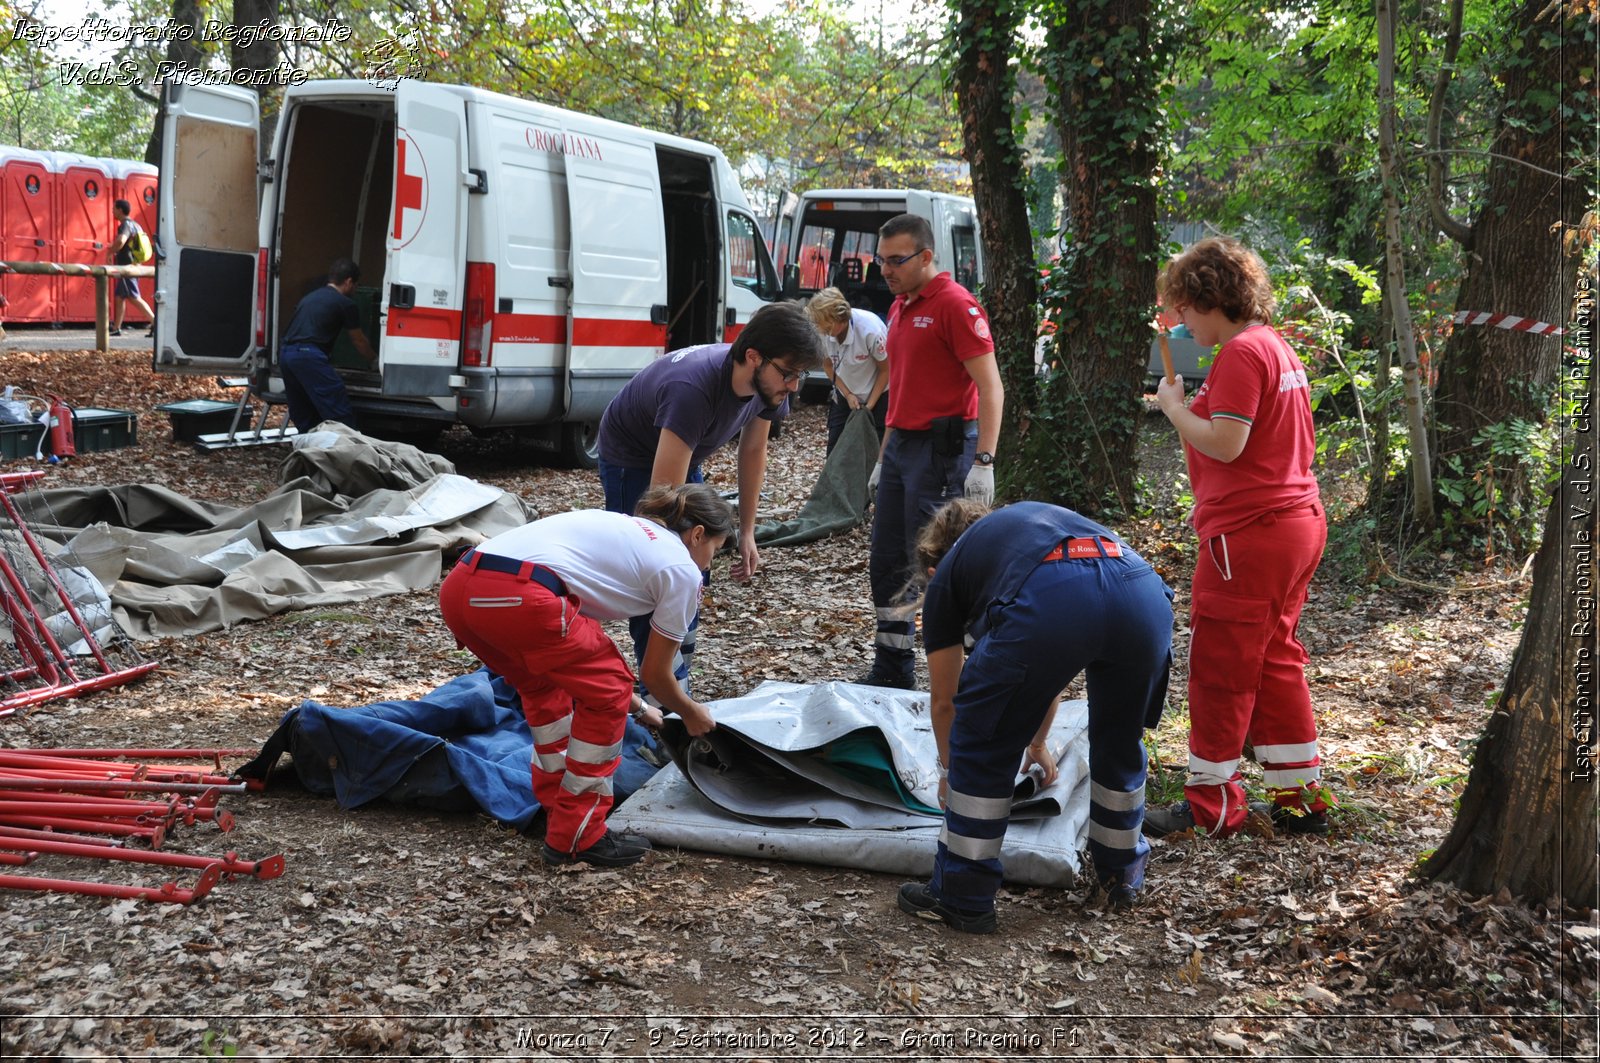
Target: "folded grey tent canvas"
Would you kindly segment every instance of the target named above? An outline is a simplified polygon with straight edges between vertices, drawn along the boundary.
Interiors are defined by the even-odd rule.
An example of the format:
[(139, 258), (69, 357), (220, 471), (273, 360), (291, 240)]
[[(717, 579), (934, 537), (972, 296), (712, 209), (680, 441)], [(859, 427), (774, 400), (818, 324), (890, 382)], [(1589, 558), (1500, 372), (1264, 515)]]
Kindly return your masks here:
[[(704, 739), (689, 739), (679, 726), (663, 735), (675, 759), (612, 815), (612, 827), (643, 834), (659, 845), (914, 875), (930, 873), (941, 821), (937, 806), (936, 752), (925, 694), (840, 683), (804, 684), (766, 682), (746, 696), (711, 703), (719, 727)], [(1088, 821), (1087, 704), (1081, 700), (1062, 704), (1049, 740), (1061, 768), (1057, 782), (1041, 790), (1037, 776), (1019, 776), (1012, 820), (1002, 854), (1007, 880), (1026, 885), (1068, 885), (1079, 869)]]

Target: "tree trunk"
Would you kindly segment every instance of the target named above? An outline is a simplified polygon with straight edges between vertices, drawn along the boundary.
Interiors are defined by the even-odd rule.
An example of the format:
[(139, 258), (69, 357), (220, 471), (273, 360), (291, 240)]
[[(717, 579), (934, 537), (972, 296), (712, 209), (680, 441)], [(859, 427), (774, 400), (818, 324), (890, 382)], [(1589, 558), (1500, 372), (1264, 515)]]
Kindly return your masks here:
[(1535, 903), (1558, 897), (1576, 907), (1593, 906), (1597, 889), (1595, 677), (1597, 661), (1594, 552), (1600, 536), (1594, 475), (1600, 458), (1594, 431), (1593, 294), (1579, 315), (1591, 344), (1573, 371), (1583, 373), (1577, 412), (1564, 427), (1572, 450), (1563, 467), (1562, 489), (1556, 492), (1547, 516), (1543, 543), (1536, 558), (1531, 599), (1522, 637), (1499, 703), (1480, 740), (1453, 830), (1421, 870), (1425, 877), (1447, 881), (1480, 895), (1505, 890)]
[(1401, 358), (1410, 449), (1414, 514), (1423, 530), (1434, 526), (1434, 502), (1427, 430), (1427, 418), (1415, 338), (1405, 282), (1400, 222), (1399, 179), (1397, 175), (1394, 89), (1395, 69), (1395, 31), (1393, 7), (1390, 0), (1377, 0), (1376, 13), (1379, 41), (1379, 153), (1383, 192), (1385, 256), (1385, 290), (1395, 339)]
[[(175, 64), (186, 64), (191, 70), (204, 66), (204, 56), (198, 44), (204, 14), (200, 0), (172, 0), (171, 17), (173, 24), (192, 27), (194, 31), (187, 39), (181, 39), (179, 34), (169, 35), (164, 59)], [(160, 106), (162, 101), (159, 95), (152, 100), (157, 106), (154, 124), (147, 146), (144, 159), (146, 163), (159, 167), (161, 160), (162, 120)], [(161, 92), (161, 86), (156, 86), (157, 94)]]
[[(237, 40), (231, 43), (229, 52), (230, 64), (234, 70), (249, 70), (264, 74), (277, 66), (282, 53), (281, 44), (265, 38), (252, 41), (249, 47), (241, 47)], [(256, 77), (250, 83), (258, 96), (261, 120), (261, 131), (258, 140), (258, 156), (263, 162), (270, 153), (277, 117), (276, 101), (281, 90), (275, 82), (265, 77)], [(247, 26), (262, 23), (277, 24), (279, 12), (279, 0), (233, 0), (234, 25)]]
[(1144, 412), (1141, 396), (1150, 351), (1157, 265), (1156, 194), (1158, 143), (1163, 123), (1160, 73), (1166, 62), (1167, 42), (1155, 32), (1150, 0), (1066, 0), (1052, 10), (1042, 63), (1054, 100), (1054, 116), (1060, 131), (1067, 240), (1061, 261), (1047, 284), (1046, 302), (1057, 329), (1054, 342), (1061, 367), (1042, 384), (1028, 419), (1018, 418), (1022, 455), (1010, 479), (1011, 494), (1060, 503), (1090, 513), (1134, 507), (1135, 437)]
[[(1593, 86), (1577, 57), (1595, 54), (1595, 27), (1586, 17), (1539, 19), (1549, 0), (1519, 0), (1512, 15), (1520, 47), (1505, 68), (1506, 102), (1497, 125), (1481, 211), (1472, 227), (1472, 246), (1456, 303), (1457, 311), (1509, 314), (1535, 321), (1563, 322), (1573, 293), (1576, 260), (1562, 253), (1563, 232), (1552, 227), (1576, 225), (1588, 204), (1577, 168), (1596, 154)], [(1550, 409), (1561, 347), (1559, 337), (1458, 324), (1443, 350), (1435, 401), (1440, 473), (1451, 467), (1457, 476), (1472, 477), (1496, 461), (1489, 444), (1472, 442), (1485, 427), (1516, 418), (1542, 424)], [(1501, 486), (1525, 479), (1526, 468), (1502, 455), (1492, 475)]]
[(1037, 329), (1038, 283), (1025, 193), (1026, 171), (1014, 127), (1015, 80), (1008, 60), (1022, 10), (1014, 0), (959, 0), (954, 86), (961, 123), (964, 153), (971, 167), (974, 198), (984, 245), (987, 276), (981, 298), (990, 320), (1008, 405), (999, 446), (1002, 493), (1007, 494), (1018, 454), (1016, 424), (1026, 422), (1028, 401), (1034, 388), (1033, 348)]

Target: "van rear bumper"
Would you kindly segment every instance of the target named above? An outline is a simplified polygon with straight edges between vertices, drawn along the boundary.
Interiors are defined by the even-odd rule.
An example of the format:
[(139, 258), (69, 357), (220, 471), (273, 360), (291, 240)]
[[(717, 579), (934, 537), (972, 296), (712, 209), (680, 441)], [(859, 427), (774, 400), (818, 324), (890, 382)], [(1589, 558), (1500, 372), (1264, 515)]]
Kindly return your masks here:
[(598, 422), (610, 400), (632, 377), (637, 370), (587, 370), (573, 373), (571, 407), (566, 406), (564, 374), (552, 367), (532, 368), (470, 367), (459, 370), (466, 384), (453, 388), (450, 396), (405, 398), (352, 391), (352, 402), (357, 409), (387, 416), (464, 424), (479, 429), (509, 428), (564, 422)]

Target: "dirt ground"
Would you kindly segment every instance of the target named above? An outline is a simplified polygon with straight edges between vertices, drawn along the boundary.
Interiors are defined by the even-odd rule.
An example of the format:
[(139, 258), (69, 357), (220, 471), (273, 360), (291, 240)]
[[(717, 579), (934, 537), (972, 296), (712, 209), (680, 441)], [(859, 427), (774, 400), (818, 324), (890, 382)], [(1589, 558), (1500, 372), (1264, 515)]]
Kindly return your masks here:
[[(347, 813), (293, 788), (228, 799), (238, 826), (226, 837), (204, 824), (176, 832), (170, 850), (285, 857), (283, 878), (226, 881), (193, 907), (0, 891), (0, 1059), (282, 1058), (791, 1058), (1420, 1059), (1595, 1058), (1597, 984), (1595, 915), (1417, 884), (1413, 868), (1447, 833), (1470, 753), (1517, 644), (1529, 583), (1519, 565), (1480, 571), (1458, 557), (1404, 570), (1404, 582), (1349, 583), (1330, 550), (1302, 624), (1328, 779), (1343, 801), (1329, 839), (1250, 837), (1158, 843), (1142, 905), (1113, 914), (1083, 885), (1003, 891), (997, 935), (971, 938), (903, 916), (893, 902), (899, 879), (846, 870), (666, 850), (622, 872), (546, 868), (535, 843), (480, 816), (374, 807)], [(138, 684), (0, 720), (0, 745), (257, 747), (302, 697), (345, 706), (418, 695), (475, 667), (440, 623), (432, 592), (292, 614), (201, 637), (144, 644), (161, 669)], [(735, 696), (764, 680), (850, 679), (867, 667), (872, 628), (864, 528), (817, 544), (766, 551), (755, 583), (734, 584), (720, 558), (703, 614), (697, 694)], [(205, 381), (152, 378), (143, 352), (29, 352), (0, 351), (0, 383), (139, 414), (139, 443), (49, 468), (52, 484), (156, 482), (209, 501), (249, 504), (276, 487), (282, 451), (266, 447), (206, 455), (170, 440), (159, 402), (222, 393)], [(1152, 799), (1170, 799), (1182, 780), (1187, 579), (1196, 549), (1179, 503), (1181, 462), (1164, 418), (1144, 422), (1140, 514), (1118, 526), (1180, 592), (1174, 703), (1153, 741)], [(518, 493), (544, 514), (601, 503), (594, 474), (552, 468), (526, 446), (451, 430), (434, 447), (464, 474)], [(823, 410), (802, 406), (773, 446), (763, 518), (793, 515), (822, 461)], [(733, 462), (723, 454), (707, 465), (712, 482), (732, 486)], [(59, 858), (29, 874), (97, 874)], [(1350, 504), (1345, 487), (1326, 481), (1335, 518)]]

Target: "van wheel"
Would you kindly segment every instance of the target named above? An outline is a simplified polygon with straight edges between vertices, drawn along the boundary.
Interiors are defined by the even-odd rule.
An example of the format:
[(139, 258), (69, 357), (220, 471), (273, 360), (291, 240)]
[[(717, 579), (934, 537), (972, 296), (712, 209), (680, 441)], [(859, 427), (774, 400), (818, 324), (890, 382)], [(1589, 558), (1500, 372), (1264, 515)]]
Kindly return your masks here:
[(583, 421), (563, 424), (561, 435), (561, 458), (571, 468), (587, 469), (597, 468), (599, 460), (598, 443), (598, 422)]

